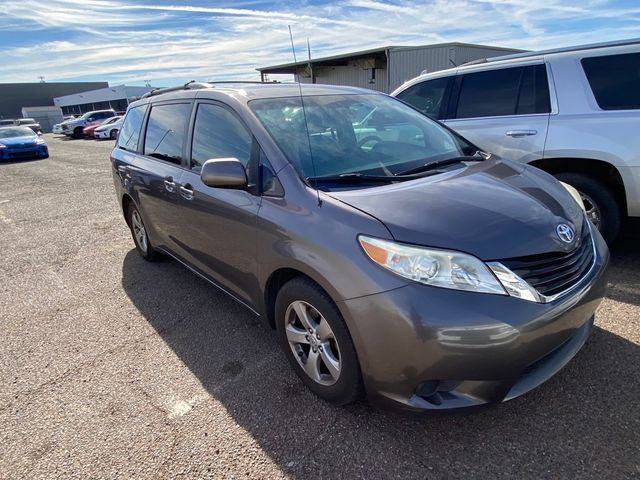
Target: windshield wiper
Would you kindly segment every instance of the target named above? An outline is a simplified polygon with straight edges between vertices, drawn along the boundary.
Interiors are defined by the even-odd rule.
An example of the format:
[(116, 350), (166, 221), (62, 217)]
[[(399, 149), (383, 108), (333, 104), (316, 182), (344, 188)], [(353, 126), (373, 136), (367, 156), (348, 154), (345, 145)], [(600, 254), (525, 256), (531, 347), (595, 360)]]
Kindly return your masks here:
[(312, 177), (307, 177), (307, 181), (311, 183), (318, 182), (327, 182), (331, 183), (340, 182), (360, 182), (365, 183), (369, 182), (382, 183), (387, 183), (401, 180), (410, 179), (398, 175), (394, 176), (384, 175), (369, 175), (358, 172), (349, 172), (344, 174)]
[(398, 172), (395, 176), (403, 176), (410, 175), (437, 169), (448, 165), (470, 161), (476, 162), (485, 160), (487, 157), (477, 152), (479, 154), (472, 156), (460, 156), (429, 162), (425, 164), (402, 171)]

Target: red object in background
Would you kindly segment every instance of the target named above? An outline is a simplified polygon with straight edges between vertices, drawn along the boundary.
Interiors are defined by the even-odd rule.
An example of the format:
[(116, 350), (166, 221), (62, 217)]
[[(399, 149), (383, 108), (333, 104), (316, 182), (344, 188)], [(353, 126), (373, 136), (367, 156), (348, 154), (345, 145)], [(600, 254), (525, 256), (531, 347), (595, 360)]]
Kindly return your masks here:
[(94, 130), (102, 124), (102, 120), (99, 121), (88, 123), (83, 129), (83, 134), (86, 138), (87, 137), (93, 138)]

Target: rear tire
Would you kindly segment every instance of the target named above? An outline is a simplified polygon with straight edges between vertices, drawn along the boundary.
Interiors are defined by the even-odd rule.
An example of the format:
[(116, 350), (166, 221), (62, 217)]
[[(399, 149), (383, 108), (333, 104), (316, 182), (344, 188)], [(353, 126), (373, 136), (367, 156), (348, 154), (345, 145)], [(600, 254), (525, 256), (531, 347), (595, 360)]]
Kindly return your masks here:
[[(345, 405), (354, 401), (360, 397), (362, 390), (362, 377), (356, 352), (352, 340), (345, 323), (338, 309), (326, 292), (308, 278), (298, 277), (287, 282), (279, 291), (275, 306), (275, 315), (278, 337), (285, 354), (296, 374), (311, 391), (323, 399), (336, 405)], [(314, 363), (309, 363), (314, 359), (318, 360)]]
[(128, 208), (127, 221), (130, 228), (136, 249), (142, 258), (150, 262), (155, 261), (159, 258), (159, 253), (152, 247), (141, 216), (136, 206), (132, 203), (130, 203)]
[[(597, 215), (597, 221), (594, 221), (605, 241), (610, 245), (616, 238), (619, 232), (621, 223), (621, 210), (612, 191), (603, 183), (589, 175), (578, 173), (560, 173), (553, 176), (558, 179), (576, 188), (583, 198), (588, 215), (593, 221)], [(588, 214), (592, 211), (594, 216)]]

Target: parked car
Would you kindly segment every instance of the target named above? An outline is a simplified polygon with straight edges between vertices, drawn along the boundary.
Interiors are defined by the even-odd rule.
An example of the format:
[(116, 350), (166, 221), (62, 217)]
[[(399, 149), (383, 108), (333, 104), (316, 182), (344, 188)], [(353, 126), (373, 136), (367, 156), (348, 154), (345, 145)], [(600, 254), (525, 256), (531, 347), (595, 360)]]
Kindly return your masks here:
[(572, 185), (580, 191), (589, 216), (609, 243), (616, 238), (623, 216), (640, 216), (640, 140), (636, 132), (640, 116), (640, 43), (635, 40), (519, 54), (498, 57), (443, 71), (422, 75), (404, 84), (391, 94), (426, 114), (443, 122), (482, 148), (508, 158), (533, 165)]
[(122, 117), (117, 115), (103, 120), (99, 120), (88, 124), (84, 127), (83, 132), (83, 136), (87, 138), (95, 138), (94, 133), (98, 127), (112, 124), (118, 121)]
[(83, 138), (83, 131), (84, 127), (93, 122), (100, 121), (116, 116), (116, 112), (113, 110), (98, 110), (96, 111), (91, 111), (84, 114), (79, 118), (65, 122), (61, 124), (63, 132), (66, 135), (75, 138)]
[(0, 119), (0, 127), (9, 126), (15, 125), (15, 120), (13, 119)]
[(114, 121), (109, 123), (106, 123), (102, 125), (97, 127), (94, 131), (94, 137), (97, 139), (105, 139), (109, 138), (112, 139), (116, 139), (119, 131), (122, 125), (122, 121), (123, 117), (117, 116), (118, 117), (113, 117)]
[(22, 126), (6, 126), (0, 128), (0, 160), (9, 160), (33, 158), (48, 158), (49, 154), (46, 142), (43, 138), (28, 127)]
[(35, 119), (31, 118), (24, 118), (20, 119), (16, 119), (14, 123), (17, 126), (22, 126), (30, 128), (35, 133), (41, 133), (42, 129), (41, 126)]
[[(573, 197), (556, 179), (539, 169), (493, 156), (394, 98), (364, 89), (317, 85), (273, 84), (213, 87), (209, 84), (190, 83), (183, 87), (159, 90), (130, 105), (111, 157), (116, 193), (139, 255), (152, 262), (162, 253), (174, 258), (230, 295), (275, 328), (284, 353), (302, 382), (320, 397), (337, 404), (350, 403), (364, 390), (374, 402), (414, 411), (462, 408), (503, 401), (527, 392), (550, 378), (577, 353), (592, 329), (594, 313), (605, 293), (608, 250), (604, 241)], [(388, 134), (384, 140), (375, 138), (357, 122), (363, 110), (375, 111), (375, 126)]]

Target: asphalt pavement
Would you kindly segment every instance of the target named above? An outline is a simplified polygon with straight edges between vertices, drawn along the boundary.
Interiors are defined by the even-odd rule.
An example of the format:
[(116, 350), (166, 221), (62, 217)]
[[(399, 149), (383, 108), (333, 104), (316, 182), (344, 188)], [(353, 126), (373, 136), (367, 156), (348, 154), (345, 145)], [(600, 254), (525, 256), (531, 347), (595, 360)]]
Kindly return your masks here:
[(518, 399), (472, 414), (408, 416), (373, 409), (365, 401), (344, 408), (332, 407), (310, 394), (291, 371), (272, 331), (253, 315), (171, 259), (150, 265), (138, 257), (115, 198), (108, 157), (113, 141), (67, 140), (48, 135), (50, 159), (0, 164), (0, 478), (351, 478), (640, 478), (640, 222), (629, 222), (614, 248), (608, 297), (597, 311), (594, 331), (585, 347), (567, 367), (540, 388)]

